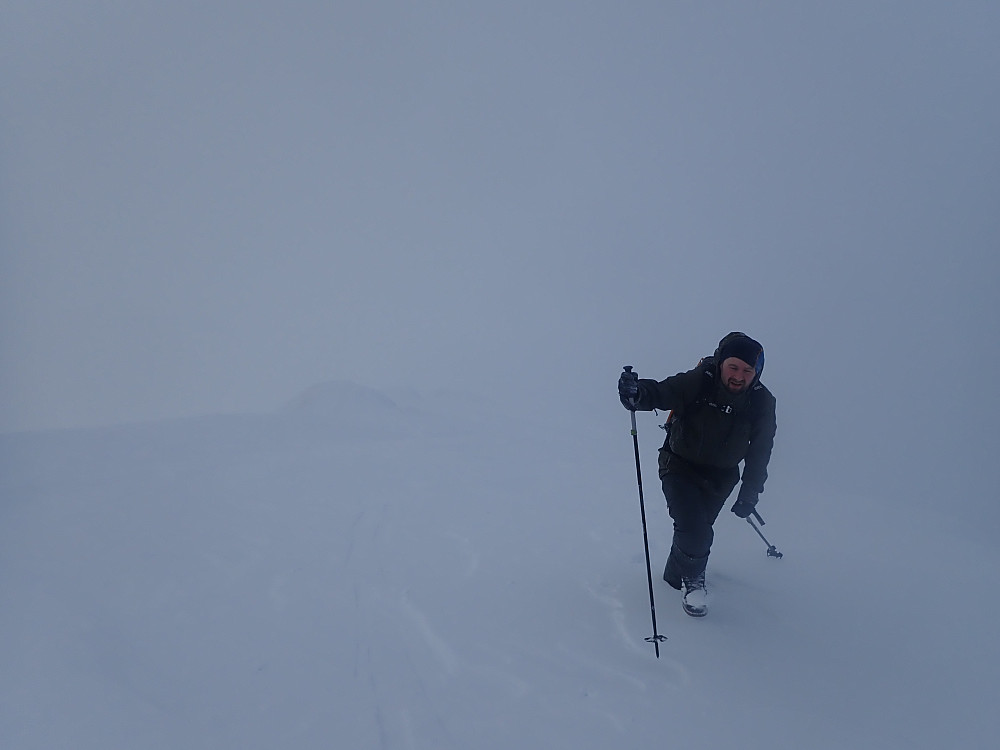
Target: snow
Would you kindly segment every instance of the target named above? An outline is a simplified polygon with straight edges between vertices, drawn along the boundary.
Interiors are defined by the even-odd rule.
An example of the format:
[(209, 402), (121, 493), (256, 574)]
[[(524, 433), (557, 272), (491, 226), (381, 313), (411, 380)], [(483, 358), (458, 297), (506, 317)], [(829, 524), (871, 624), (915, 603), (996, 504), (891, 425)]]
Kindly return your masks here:
[(610, 388), (583, 411), (547, 403), (504, 409), (472, 394), (391, 392), (336, 381), (315, 386), (272, 414), (225, 415), (97, 429), (0, 435), (0, 746), (8, 750), (140, 748), (574, 748), (651, 747), (830, 748), (978, 748), (991, 746), (1000, 724), (993, 702), (1000, 673), (996, 545), (960, 536), (955, 524), (893, 496), (858, 497), (817, 486), (781, 460), (782, 432), (761, 506), (765, 535), (785, 556), (775, 561), (747, 524), (724, 511), (708, 573), (710, 615), (699, 620), (682, 614), (679, 595), (658, 578), (669, 544), (669, 524), (655, 475), (656, 416), (638, 415), (659, 632), (667, 636), (657, 660), (650, 643), (651, 623), (629, 421)]

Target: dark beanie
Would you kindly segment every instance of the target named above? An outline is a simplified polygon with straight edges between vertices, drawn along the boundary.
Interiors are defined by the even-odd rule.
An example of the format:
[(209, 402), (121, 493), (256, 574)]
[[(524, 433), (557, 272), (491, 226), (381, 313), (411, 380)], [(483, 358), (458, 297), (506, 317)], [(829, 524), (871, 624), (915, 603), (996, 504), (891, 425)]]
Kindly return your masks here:
[(762, 346), (756, 341), (751, 338), (744, 336), (735, 337), (720, 349), (719, 366), (727, 359), (734, 356), (756, 369), (760, 364), (759, 360), (762, 353)]

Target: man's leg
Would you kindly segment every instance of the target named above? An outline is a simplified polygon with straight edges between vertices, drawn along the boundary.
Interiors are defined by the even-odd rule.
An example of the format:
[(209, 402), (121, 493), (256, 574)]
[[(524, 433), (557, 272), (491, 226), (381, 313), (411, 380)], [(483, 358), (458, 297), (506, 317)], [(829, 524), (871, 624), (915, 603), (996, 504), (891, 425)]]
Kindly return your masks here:
[(704, 573), (714, 536), (712, 525), (721, 507), (716, 498), (706, 495), (699, 484), (686, 476), (678, 474), (666, 474), (662, 480), (662, 486), (674, 527), (673, 541), (663, 577), (668, 584), (679, 590), (682, 578), (695, 578)]

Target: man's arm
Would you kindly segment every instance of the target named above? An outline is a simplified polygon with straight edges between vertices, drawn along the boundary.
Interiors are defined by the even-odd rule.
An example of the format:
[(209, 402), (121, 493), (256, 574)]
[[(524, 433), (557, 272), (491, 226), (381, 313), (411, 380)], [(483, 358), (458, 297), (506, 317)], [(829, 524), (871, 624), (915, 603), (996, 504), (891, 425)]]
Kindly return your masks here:
[(639, 379), (639, 397), (636, 403), (636, 410), (645, 411), (657, 410), (667, 411), (681, 407), (685, 404), (695, 400), (701, 391), (706, 377), (701, 367), (666, 378), (661, 381), (646, 379)]
[(773, 446), (776, 429), (776, 404), (774, 396), (764, 387), (760, 394), (764, 400), (758, 417), (754, 420), (751, 431), (750, 445), (744, 463), (742, 478), (743, 486), (757, 493), (761, 493), (768, 475), (767, 469)]

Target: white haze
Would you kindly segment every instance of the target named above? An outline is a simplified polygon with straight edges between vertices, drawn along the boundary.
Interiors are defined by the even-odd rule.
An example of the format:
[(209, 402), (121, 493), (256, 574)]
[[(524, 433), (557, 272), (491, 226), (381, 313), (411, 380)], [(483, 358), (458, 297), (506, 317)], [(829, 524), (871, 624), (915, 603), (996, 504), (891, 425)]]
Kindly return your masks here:
[[(474, 732), (500, 748), (508, 740), (663, 738), (670, 732), (747, 741), (746, 726), (789, 739), (891, 738), (904, 728), (931, 748), (950, 731), (975, 743), (997, 728), (981, 698), (997, 675), (997, 651), (981, 628), (994, 611), (1000, 505), (993, 474), (1000, 404), (995, 392), (1000, 172), (1000, 5), (990, 2), (510, 2), (504, 3), (10, 2), (2, 3), (0, 129), (0, 615), (4, 620), (0, 745), (58, 747), (73, 730), (110, 747), (114, 730), (168, 747), (214, 740), (237, 748), (300, 735), (317, 744), (338, 732), (366, 743), (379, 725), (388, 746), (458, 746)], [(642, 641), (647, 613), (628, 440), (613, 385), (623, 364), (658, 379), (689, 367), (730, 330), (746, 330), (766, 346), (765, 380), (778, 399), (779, 437), (762, 508), (787, 559), (767, 561), (747, 525), (725, 520), (717, 565), (718, 605), (708, 623), (687, 622), (665, 603), (669, 650), (658, 664)], [(352, 382), (415, 412), (388, 415), (371, 434), (385, 401), (319, 389), (282, 413), (289, 396), (323, 381)], [(647, 484), (657, 565), (669, 533), (654, 475)], [(647, 467), (655, 462), (655, 416), (641, 423)], [(969, 607), (956, 617), (942, 603), (957, 588)], [(284, 669), (252, 684), (244, 670)], [(466, 435), (427, 438), (452, 423)]]

